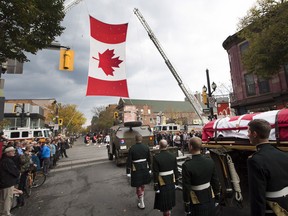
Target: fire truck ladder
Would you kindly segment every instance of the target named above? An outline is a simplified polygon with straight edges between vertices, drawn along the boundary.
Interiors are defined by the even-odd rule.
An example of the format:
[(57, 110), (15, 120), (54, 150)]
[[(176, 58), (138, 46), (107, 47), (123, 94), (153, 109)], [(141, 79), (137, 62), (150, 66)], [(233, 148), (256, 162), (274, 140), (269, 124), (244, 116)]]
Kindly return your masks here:
[(64, 11), (66, 15), (67, 12), (68, 11), (73, 7), (82, 1), (83, 0), (74, 0), (70, 2), (65, 6), (64, 7)]
[(203, 116), (203, 112), (202, 107), (199, 102), (197, 98), (187, 90), (187, 89), (183, 83), (182, 80), (169, 60), (162, 48), (158, 40), (154, 34), (150, 27), (140, 12), (137, 8), (134, 8), (134, 12), (147, 32), (150, 38), (160, 53), (163, 58), (165, 62), (172, 74), (175, 78), (184, 94), (192, 106), (198, 116), (202, 122), (202, 124), (204, 123), (203, 120), (204, 120)]

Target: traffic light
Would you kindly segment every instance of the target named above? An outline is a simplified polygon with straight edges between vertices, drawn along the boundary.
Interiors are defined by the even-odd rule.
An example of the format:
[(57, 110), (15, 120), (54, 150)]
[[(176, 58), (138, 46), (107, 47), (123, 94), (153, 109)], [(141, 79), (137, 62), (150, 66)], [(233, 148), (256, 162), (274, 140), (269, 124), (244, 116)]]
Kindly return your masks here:
[(202, 93), (202, 101), (206, 106), (207, 104), (207, 94), (204, 90)]
[(72, 71), (74, 70), (74, 50), (67, 49), (69, 50), (64, 49), (60, 49), (60, 55), (59, 66), (59, 70)]
[(58, 125), (61, 126), (63, 125), (63, 120), (64, 119), (60, 118), (58, 120)]
[(116, 120), (119, 116), (118, 117), (118, 112), (114, 112), (114, 117)]
[(18, 105), (16, 104), (14, 104), (13, 107), (13, 113), (16, 113), (17, 111), (17, 109)]

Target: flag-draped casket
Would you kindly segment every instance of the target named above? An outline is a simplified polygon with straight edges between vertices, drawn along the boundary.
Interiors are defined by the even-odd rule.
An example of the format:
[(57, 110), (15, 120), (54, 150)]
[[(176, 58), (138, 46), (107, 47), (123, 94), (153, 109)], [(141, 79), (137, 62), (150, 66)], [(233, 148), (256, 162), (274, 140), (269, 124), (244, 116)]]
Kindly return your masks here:
[(202, 136), (202, 141), (209, 141), (221, 137), (228, 137), (235, 138), (248, 139), (248, 124), (251, 120), (256, 119), (263, 119), (269, 122), (272, 128), (270, 133), (269, 140), (274, 141), (288, 141), (288, 109), (284, 109), (280, 110), (276, 110), (259, 113), (246, 114), (239, 116), (235, 116), (227, 117), (219, 119), (209, 122), (203, 127)]

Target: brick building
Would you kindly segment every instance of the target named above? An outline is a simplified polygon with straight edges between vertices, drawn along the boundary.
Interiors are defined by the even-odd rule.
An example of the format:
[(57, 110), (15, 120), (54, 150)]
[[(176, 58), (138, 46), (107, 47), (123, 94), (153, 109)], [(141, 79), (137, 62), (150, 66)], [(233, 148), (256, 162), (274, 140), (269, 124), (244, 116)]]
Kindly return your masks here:
[(264, 79), (253, 74), (247, 72), (244, 68), (241, 59), (241, 54), (249, 47), (249, 41), (241, 40), (236, 33), (233, 35), (228, 37), (223, 43), (223, 48), (227, 51), (229, 59), (231, 77), (233, 89), (233, 93), (231, 96), (231, 108), (234, 108), (236, 115), (240, 115), (249, 112), (258, 112), (279, 109), (286, 107), (288, 102), (288, 65), (283, 66), (276, 76), (274, 76), (270, 79)]
[(188, 101), (172, 101), (152, 100), (130, 99), (126, 99), (120, 98), (117, 108), (119, 111), (120, 118), (123, 118), (123, 114), (124, 112), (125, 106), (130, 106), (132, 105), (136, 107), (136, 113), (138, 120), (142, 121), (146, 125), (150, 125), (150, 127), (154, 127), (157, 123), (157, 119), (160, 117), (162, 123), (165, 121), (167, 123), (171, 122), (179, 124), (200, 124), (199, 118), (195, 112), (191, 105)]

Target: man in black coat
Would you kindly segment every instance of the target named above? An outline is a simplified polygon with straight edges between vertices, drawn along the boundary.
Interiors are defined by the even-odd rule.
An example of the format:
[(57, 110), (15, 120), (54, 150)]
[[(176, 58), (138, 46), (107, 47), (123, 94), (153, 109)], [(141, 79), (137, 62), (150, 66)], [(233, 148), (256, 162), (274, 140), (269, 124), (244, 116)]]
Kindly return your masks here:
[(138, 205), (137, 203), (138, 208), (143, 209), (145, 208), (144, 199), (144, 186), (145, 184), (149, 184), (151, 180), (150, 173), (151, 160), (150, 155), (150, 151), (148, 145), (142, 143), (142, 135), (138, 134), (135, 136), (136, 142), (136, 144), (132, 145), (130, 149), (129, 149), (127, 161), (127, 176), (130, 177), (131, 175), (131, 185), (132, 187), (136, 187), (136, 192), (138, 199)]
[(201, 154), (202, 142), (201, 138), (194, 137), (189, 140), (189, 146), (188, 144), (189, 151), (192, 155), (192, 158), (185, 161), (182, 167), (183, 192), (183, 196), (185, 211), (186, 215), (197, 216), (211, 216), (215, 214), (215, 201), (214, 196), (219, 199), (220, 193), (220, 184), (216, 172), (215, 163), (209, 156)]
[[(3, 157), (0, 162), (0, 215), (4, 215), (7, 216), (11, 215), (10, 210), (12, 206), (13, 195), (14, 187), (17, 183), (20, 173), (16, 165), (13, 160), (13, 158), (15, 155), (15, 151), (14, 147), (6, 147), (8, 148), (4, 149), (4, 153)], [(18, 191), (21, 192), (23, 191)]]
[(260, 119), (256, 119), (249, 122), (248, 127), (248, 136), (251, 144), (256, 146), (257, 151), (247, 160), (248, 172), (248, 178), (250, 201), (250, 210), (251, 216), (278, 215), (288, 215), (288, 154), (276, 148), (269, 143), (269, 136), (271, 128), (270, 124), (266, 120)]
[(163, 212), (163, 216), (170, 216), (172, 208), (175, 206), (176, 195), (175, 190), (175, 186), (178, 185), (179, 176), (177, 166), (177, 161), (176, 156), (171, 153), (167, 151), (168, 142), (163, 139), (159, 141), (160, 153), (155, 155), (153, 158), (153, 168), (154, 186), (155, 194), (154, 209), (157, 209)]

